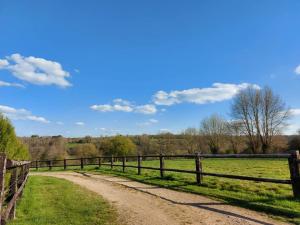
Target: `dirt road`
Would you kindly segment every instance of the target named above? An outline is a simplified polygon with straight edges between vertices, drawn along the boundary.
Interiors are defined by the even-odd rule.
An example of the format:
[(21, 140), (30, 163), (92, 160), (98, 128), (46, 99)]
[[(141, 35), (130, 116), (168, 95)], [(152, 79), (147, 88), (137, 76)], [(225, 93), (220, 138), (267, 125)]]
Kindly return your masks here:
[(63, 178), (88, 189), (100, 195), (105, 199), (113, 204), (118, 210), (120, 224), (133, 225), (196, 225), (200, 224), (213, 225), (259, 224), (263, 225), (280, 224), (285, 224), (269, 218), (265, 215), (248, 210), (218, 202), (202, 196), (180, 192), (154, 186), (144, 184), (122, 178), (103, 175), (82, 174), (71, 172), (51, 172), (47, 173), (31, 173), (36, 175), (51, 176), (59, 178)]

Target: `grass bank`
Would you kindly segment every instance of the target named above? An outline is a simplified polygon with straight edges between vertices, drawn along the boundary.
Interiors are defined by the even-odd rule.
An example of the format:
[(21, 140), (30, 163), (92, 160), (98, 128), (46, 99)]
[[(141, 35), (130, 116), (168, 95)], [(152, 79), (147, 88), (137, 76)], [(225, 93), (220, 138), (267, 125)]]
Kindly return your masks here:
[(17, 219), (9, 223), (9, 225), (88, 225), (103, 225), (105, 224), (110, 225), (116, 224), (116, 214), (113, 208), (102, 199), (91, 192), (66, 180), (49, 177), (35, 176), (31, 176), (28, 181), (22, 198), (17, 207)]

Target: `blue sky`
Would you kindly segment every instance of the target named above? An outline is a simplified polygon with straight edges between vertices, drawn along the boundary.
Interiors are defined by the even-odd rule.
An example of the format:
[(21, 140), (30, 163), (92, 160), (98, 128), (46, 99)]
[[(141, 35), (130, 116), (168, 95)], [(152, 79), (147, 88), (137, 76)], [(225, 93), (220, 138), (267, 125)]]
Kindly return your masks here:
[(17, 134), (21, 136), (33, 134), (75, 136), (94, 135), (156, 133), (165, 130), (179, 132), (189, 126), (198, 127), (201, 119), (213, 113), (219, 113), (229, 118), (231, 101), (237, 91), (250, 85), (269, 86), (284, 99), (289, 107), (293, 109), (294, 115), (287, 133), (293, 133), (300, 125), (300, 94), (299, 90), (300, 78), (300, 55), (300, 1), (232, 1), (130, 1), (109, 1), (91, 0), (87, 1), (31, 0), (24, 1), (8, 0), (0, 0), (0, 110), (11, 119), (16, 128)]

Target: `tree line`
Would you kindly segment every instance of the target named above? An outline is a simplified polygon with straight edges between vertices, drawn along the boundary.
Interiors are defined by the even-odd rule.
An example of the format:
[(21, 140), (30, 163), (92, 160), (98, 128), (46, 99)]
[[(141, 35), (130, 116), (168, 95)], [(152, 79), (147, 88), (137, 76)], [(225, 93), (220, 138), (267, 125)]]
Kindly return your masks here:
[(102, 155), (114, 155), (119, 156), (137, 154), (137, 153), (145, 155), (150, 154), (192, 154), (196, 152), (217, 154), (224, 153), (264, 153), (283, 152), (300, 148), (300, 134), (291, 136), (282, 135), (282, 131), (286, 126), (291, 115), (283, 100), (268, 87), (260, 89), (251, 86), (250, 88), (240, 91), (232, 101), (230, 118), (225, 119), (221, 114), (214, 114), (201, 120), (199, 128), (187, 128), (181, 134), (163, 133), (155, 135), (128, 135), (126, 136), (118, 135), (111, 137), (92, 137), (88, 136), (81, 138), (65, 138), (61, 136), (45, 137), (34, 136), (30, 137), (22, 138), (23, 142), (28, 146), (33, 159), (60, 159), (68, 157), (72, 158), (97, 156)]

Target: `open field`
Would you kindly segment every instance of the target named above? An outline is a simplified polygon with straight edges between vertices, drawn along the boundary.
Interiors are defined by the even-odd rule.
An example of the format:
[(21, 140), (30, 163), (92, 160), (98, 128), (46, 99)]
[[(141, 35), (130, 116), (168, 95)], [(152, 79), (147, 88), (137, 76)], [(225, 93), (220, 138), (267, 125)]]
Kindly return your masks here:
[[(236, 205), (267, 213), (274, 216), (279, 216), (292, 223), (300, 224), (300, 200), (293, 200), (291, 185), (266, 183), (248, 181), (244, 181), (204, 176), (204, 181), (201, 187), (195, 184), (195, 175), (189, 174), (170, 172), (165, 172), (165, 178), (160, 180), (159, 171), (146, 170), (142, 170), (142, 175), (137, 175), (137, 169), (131, 168), (126, 168), (126, 173), (123, 173), (121, 167), (114, 167), (112, 172), (109, 166), (103, 166), (99, 169), (94, 166), (86, 166), (85, 170), (99, 173), (114, 174), (150, 184), (160, 185), (161, 186), (184, 191), (202, 194), (208, 196)], [(283, 159), (206, 159), (202, 161), (204, 172), (211, 172), (269, 178), (289, 179), (289, 172), (287, 160)], [(194, 170), (195, 163), (194, 160), (165, 160), (165, 164), (166, 168), (173, 168)], [(142, 161), (143, 166), (159, 167), (159, 160), (153, 160), (151, 161)], [(127, 162), (128, 165), (136, 165), (136, 162)], [(79, 169), (79, 167), (71, 167), (74, 169)], [(45, 168), (38, 171), (47, 170)], [(55, 168), (60, 170), (62, 168)]]
[(23, 196), (17, 208), (17, 219), (8, 224), (12, 225), (80, 225), (115, 224), (115, 220), (116, 214), (109, 204), (99, 197), (95, 197), (93, 193), (74, 184), (66, 180), (49, 177), (31, 176), (26, 186)]

